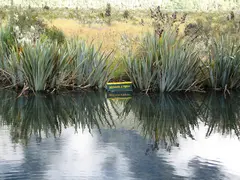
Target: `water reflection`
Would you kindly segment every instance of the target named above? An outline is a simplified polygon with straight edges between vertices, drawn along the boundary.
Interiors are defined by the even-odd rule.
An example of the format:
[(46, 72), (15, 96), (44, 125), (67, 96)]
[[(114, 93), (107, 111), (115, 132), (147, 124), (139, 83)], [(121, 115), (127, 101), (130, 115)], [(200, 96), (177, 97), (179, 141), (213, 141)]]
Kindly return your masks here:
[(159, 149), (159, 145), (164, 147), (170, 151), (172, 146), (179, 146), (178, 137), (190, 138), (194, 140), (195, 138), (192, 132), (199, 127), (199, 122), (203, 123), (208, 129), (206, 133), (206, 137), (210, 137), (212, 133), (220, 133), (223, 135), (230, 135), (239, 137), (240, 133), (240, 95), (237, 93), (233, 93), (227, 98), (221, 94), (215, 93), (211, 93), (206, 95), (186, 94), (165, 94), (149, 96), (145, 95), (136, 95), (129, 99), (117, 100), (111, 99), (107, 99), (103, 92), (92, 92), (63, 95), (49, 95), (39, 94), (35, 96), (23, 97), (18, 97), (13, 91), (0, 91), (0, 97), (1, 101), (0, 108), (0, 115), (2, 124), (11, 127), (12, 141), (17, 142), (24, 139), (26, 143), (32, 134), (40, 141), (43, 135), (47, 137), (52, 135), (55, 137), (60, 135), (64, 128), (70, 127), (74, 127), (75, 131), (83, 130), (87, 128), (90, 133), (93, 128), (99, 129), (99, 133), (102, 128), (116, 128), (116, 124), (126, 124), (134, 118), (133, 128), (138, 130), (143, 136), (154, 140), (152, 149)]
[(119, 99), (114, 98), (108, 99), (103, 92), (93, 92), (62, 95), (41, 95), (17, 98), (14, 92), (2, 91), (0, 95), (0, 121), (2, 125), (0, 131), (0, 179), (92, 179), (171, 179), (240, 179), (240, 160), (238, 155), (240, 150), (239, 134), (240, 126), (240, 97), (238, 93), (233, 93), (225, 98), (222, 94), (212, 93), (204, 95), (194, 94), (165, 94), (149, 96), (143, 95), (135, 95), (130, 99)]
[(208, 127), (208, 132), (207, 130), (206, 136), (210, 136), (211, 134), (215, 132), (220, 133), (223, 135), (233, 135), (239, 137), (240, 133), (240, 94), (235, 92), (236, 93), (232, 92), (230, 96), (226, 97), (223, 96), (223, 94), (214, 92), (212, 93), (207, 95), (204, 100), (200, 109), (201, 111), (201, 117), (202, 119)]
[(147, 149), (146, 154), (151, 150), (153, 151), (159, 148), (159, 143), (163, 146), (170, 151), (172, 146), (179, 146), (178, 139), (179, 134), (184, 137), (194, 138), (191, 132), (198, 124), (198, 117), (199, 105), (193, 96), (183, 95), (179, 95), (163, 94), (158, 96), (152, 96), (150, 97), (146, 95), (140, 96), (136, 96), (127, 102), (123, 111), (123, 115), (128, 115), (129, 112), (133, 112), (138, 121), (142, 128), (141, 132), (146, 136), (150, 136), (154, 141), (154, 143), (150, 145), (151, 147)]
[(82, 129), (88, 128), (89, 132), (95, 127), (99, 129), (104, 126), (113, 127), (114, 123), (112, 120), (110, 109), (105, 96), (100, 93), (90, 92), (86, 94), (59, 95), (53, 96), (41, 94), (35, 96), (23, 97), (16, 98), (18, 97), (12, 92), (5, 91), (0, 93), (1, 104), (0, 109), (1, 120), (3, 125), (7, 125), (11, 127), (12, 141), (17, 142), (22, 139), (26, 144), (31, 135), (35, 135), (36, 139), (40, 141), (43, 135), (47, 137), (51, 135), (57, 136), (61, 134), (63, 128), (70, 127), (74, 127), (76, 131)]

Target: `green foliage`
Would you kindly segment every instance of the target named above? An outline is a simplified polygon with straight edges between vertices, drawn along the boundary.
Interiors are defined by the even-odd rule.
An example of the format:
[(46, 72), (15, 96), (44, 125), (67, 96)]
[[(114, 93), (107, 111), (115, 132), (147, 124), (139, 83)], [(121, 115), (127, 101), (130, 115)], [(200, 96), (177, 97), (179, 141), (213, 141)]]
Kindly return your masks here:
[(1, 27), (0, 32), (0, 42), (1, 46), (0, 51), (3, 50), (1, 51), (7, 52), (11, 47), (16, 45), (16, 37), (12, 26), (4, 26), (6, 27)]
[(52, 89), (59, 89), (63, 87), (82, 88), (103, 88), (105, 85), (111, 78), (116, 67), (110, 59), (111, 53), (105, 53), (101, 52), (101, 47), (96, 49), (93, 45), (87, 46), (84, 41), (75, 40), (71, 40), (60, 45), (56, 42), (51, 42), (47, 41), (43, 42), (39, 41), (33, 46), (30, 44), (25, 44), (18, 48), (8, 48), (9, 54), (5, 53), (3, 46), (0, 46), (0, 81), (7, 81), (10, 85), (23, 87), (24, 85), (34, 91), (46, 91)]
[(160, 38), (159, 43), (160, 58), (157, 63), (159, 67), (158, 77), (159, 83), (159, 88), (161, 92), (168, 91), (172, 91), (187, 90), (194, 89), (198, 82), (196, 78), (199, 72), (199, 66), (200, 60), (198, 56), (198, 53), (192, 43), (191, 44), (180, 38), (174, 33), (164, 33), (162, 37)]
[(56, 84), (53, 84), (54, 78), (50, 78), (55, 76), (54, 75), (53, 73), (55, 73), (54, 68), (56, 67), (56, 63), (58, 55), (56, 44), (42, 43), (44, 44), (37, 42), (34, 47), (29, 45), (24, 45), (23, 47), (23, 51), (20, 57), (21, 59), (22, 65), (21, 69), (24, 74), (25, 79), (29, 87), (34, 91), (42, 91), (46, 90), (50, 87), (54, 86)]
[(150, 55), (153, 55), (149, 53), (147, 57), (136, 58), (134, 55), (130, 55), (124, 59), (125, 64), (126, 68), (126, 72), (130, 79), (133, 83), (134, 87), (141, 90), (142, 91), (154, 91), (156, 87), (156, 83), (157, 69), (155, 69), (152, 56)]
[(106, 8), (105, 11), (105, 15), (106, 17), (110, 17), (111, 15), (111, 5), (112, 4), (108, 3)]
[(51, 41), (57, 41), (58, 44), (60, 44), (64, 43), (65, 39), (65, 36), (63, 32), (59, 29), (54, 26), (55, 27), (50, 28), (46, 28), (45, 31), (45, 32), (42, 36), (41, 34), (42, 38), (47, 39), (49, 39)]
[(15, 35), (11, 26), (7, 26), (5, 27), (1, 27), (0, 32), (0, 79), (1, 83), (5, 85), (5, 84), (12, 83), (13, 85), (17, 85), (16, 84), (20, 75), (20, 72), (17, 70), (18, 62), (16, 58), (12, 56), (12, 50), (18, 49), (17, 48), (17, 41)]
[(42, 19), (40, 18), (39, 17), (38, 12), (33, 9), (30, 9), (32, 8), (21, 11), (15, 11), (14, 15), (13, 22), (10, 23), (14, 26), (18, 26), (21, 32), (25, 31), (29, 31), (29, 30), (32, 26), (38, 30), (39, 32), (43, 32), (46, 26)]
[(183, 39), (178, 37), (176, 33), (170, 31), (166, 34), (165, 31), (159, 39), (157, 35), (147, 35), (142, 44), (141, 52), (135, 55), (128, 56), (125, 60), (128, 74), (130, 78), (134, 83), (134, 86), (138, 88), (143, 91), (149, 91), (147, 90), (166, 92), (174, 91), (191, 90), (196, 89), (197, 82), (196, 77), (199, 73), (199, 66), (200, 60), (196, 51), (194, 45), (189, 43)]
[(112, 76), (113, 72), (112, 65), (113, 62), (109, 60), (111, 53), (104, 53), (100, 52), (101, 48), (100, 46), (97, 50), (93, 45), (88, 46), (83, 42), (79, 43), (78, 41), (72, 40), (65, 44), (65, 49), (67, 49), (71, 58), (72, 63), (71, 63), (73, 75), (77, 78), (74, 81), (74, 85), (78, 87), (86, 88), (87, 87), (95, 87), (100, 88), (104, 87), (107, 82), (109, 81)]
[(239, 38), (233, 37), (229, 35), (223, 35), (219, 36), (212, 39), (212, 43), (209, 49), (209, 58), (207, 62), (206, 63), (208, 71), (209, 79), (209, 85), (211, 88), (218, 89), (218, 88), (223, 89), (238, 89), (240, 86), (240, 47)]
[(123, 14), (123, 17), (126, 19), (128, 19), (130, 15), (130, 14), (128, 10), (125, 10)]

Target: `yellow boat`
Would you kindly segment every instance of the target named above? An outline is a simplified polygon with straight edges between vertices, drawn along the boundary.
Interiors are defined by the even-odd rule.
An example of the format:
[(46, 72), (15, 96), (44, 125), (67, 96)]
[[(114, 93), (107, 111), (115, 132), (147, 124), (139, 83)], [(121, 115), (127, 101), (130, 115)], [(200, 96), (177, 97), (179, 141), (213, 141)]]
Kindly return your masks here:
[(133, 90), (132, 86), (132, 82), (110, 82), (106, 84), (108, 85), (107, 86), (106, 88), (108, 92), (127, 92), (125, 91), (129, 92), (132, 92)]

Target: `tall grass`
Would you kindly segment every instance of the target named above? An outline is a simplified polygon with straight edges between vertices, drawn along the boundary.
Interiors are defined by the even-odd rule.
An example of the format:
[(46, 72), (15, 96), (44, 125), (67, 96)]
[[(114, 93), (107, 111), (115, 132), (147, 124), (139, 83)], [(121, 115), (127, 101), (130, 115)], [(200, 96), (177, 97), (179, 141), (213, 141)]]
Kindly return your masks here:
[(209, 58), (207, 62), (206, 61), (208, 73), (209, 87), (215, 89), (238, 89), (240, 86), (240, 42), (238, 37), (233, 37), (229, 35), (221, 35), (221, 36), (213, 38), (211, 47), (209, 49)]
[(7, 75), (0, 78), (10, 79), (9, 80), (10, 85), (21, 86), (24, 84), (33, 91), (45, 91), (51, 89), (58, 89), (67, 87), (88, 88), (102, 88), (110, 79), (114, 70), (113, 63), (110, 59), (111, 53), (107, 53), (101, 52), (101, 47), (97, 48), (93, 45), (88, 46), (85, 42), (78, 40), (70, 40), (61, 45), (56, 42), (48, 42), (50, 41), (42, 42), (38, 41), (33, 45), (29, 44), (25, 44), (20, 47), (14, 46), (7, 48), (9, 53), (3, 50), (7, 47), (0, 44), (0, 48), (1, 62), (0, 67), (1, 72)]
[(64, 47), (65, 48), (70, 52), (69, 56), (71, 59), (71, 66), (73, 73), (74, 71), (73, 75), (77, 78), (75, 78), (74, 83), (76, 86), (84, 88), (89, 87), (96, 87), (100, 88), (104, 87), (106, 83), (110, 80), (113, 74), (114, 68), (112, 68), (113, 63), (114, 62), (110, 60), (111, 52), (109, 53), (101, 52), (101, 46), (97, 48), (92, 44), (88, 47), (84, 42), (78, 43), (77, 41), (71, 40), (66, 43)]
[(18, 81), (18, 78), (20, 78), (21, 74), (18, 69), (18, 58), (13, 55), (12, 52), (13, 51), (16, 49), (17, 49), (17, 41), (15, 37), (14, 33), (11, 27), (7, 26), (5, 27), (1, 27), (0, 32), (0, 81), (4, 84), (13, 83), (11, 84), (16, 85)]
[[(128, 76), (126, 79), (131, 79), (135, 88), (145, 92), (195, 91), (202, 90), (203, 87), (217, 90), (240, 89), (240, 46), (239, 39), (228, 35), (211, 38), (209, 47), (207, 60), (200, 59), (199, 51), (194, 42), (190, 41), (185, 37), (170, 29), (164, 32), (159, 36), (154, 33), (146, 35), (141, 42), (137, 51), (130, 52), (124, 56), (123, 61), (124, 70)], [(92, 44), (88, 45), (85, 42), (78, 39), (68, 39), (60, 44), (55, 41), (37, 41), (33, 44), (19, 44), (14, 37), (11, 28), (5, 28), (0, 31), (0, 81), (3, 86), (20, 88), (25, 87), (33, 91), (49, 91), (63, 89), (61, 88), (82, 89), (91, 88), (96, 89), (103, 88), (112, 78), (117, 66), (113, 61), (113, 56), (111, 52), (103, 52), (101, 46), (97, 47)]]
[(58, 61), (58, 54), (57, 49), (54, 44), (44, 43), (42, 44), (38, 43), (33, 47), (34, 46), (24, 45), (23, 47), (23, 51), (20, 57), (22, 64), (21, 69), (27, 82), (27, 83), (31, 89), (35, 91), (46, 90), (50, 85), (50, 88), (53, 83), (54, 78), (49, 79), (51, 78), (49, 77), (53, 76), (55, 65), (56, 67), (56, 61)]
[(159, 41), (160, 45), (159, 44), (160, 50), (159, 48), (161, 60), (157, 62), (159, 67), (158, 77), (159, 83), (159, 88), (161, 92), (179, 91), (184, 90), (184, 91), (189, 90), (194, 90), (195, 86), (198, 82), (197, 77), (199, 73), (199, 68), (200, 60), (198, 56), (198, 53), (195, 48), (194, 43), (189, 44), (185, 39), (179, 38), (175, 32), (170, 33), (163, 33), (163, 34)]
[(133, 82), (136, 87), (143, 91), (153, 90), (157, 90), (162, 92), (166, 92), (188, 90), (192, 90), (196, 88), (197, 82), (197, 77), (200, 71), (199, 70), (200, 59), (194, 45), (189, 43), (172, 31), (168, 32), (164, 32), (161, 37), (154, 34), (148, 34), (142, 42), (142, 45), (139, 52), (137, 54), (126, 56), (125, 61), (127, 72), (130, 78)]

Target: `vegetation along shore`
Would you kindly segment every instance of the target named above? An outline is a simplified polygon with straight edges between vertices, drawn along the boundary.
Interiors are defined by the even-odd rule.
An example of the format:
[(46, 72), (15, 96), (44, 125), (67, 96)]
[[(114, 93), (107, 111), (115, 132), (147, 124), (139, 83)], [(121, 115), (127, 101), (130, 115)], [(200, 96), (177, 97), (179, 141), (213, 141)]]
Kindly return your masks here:
[(107, 82), (116, 81), (132, 81), (134, 89), (145, 93), (160, 92), (189, 91), (199, 91), (204, 92), (210, 90), (222, 91), (227, 94), (230, 90), (238, 90), (240, 86), (240, 14), (235, 10), (231, 11), (213, 12), (163, 11), (160, 6), (145, 10), (117, 10), (111, 7), (111, 4), (107, 4), (105, 9), (83, 10), (85, 9), (52, 8), (45, 6), (38, 8), (29, 7), (25, 8), (17, 8), (5, 7), (0, 9), (1, 28), (0, 33), (0, 82), (1, 88), (11, 88), (23, 92), (27, 91), (36, 92), (40, 91), (51, 92), (62, 90), (100, 89), (105, 87)]

